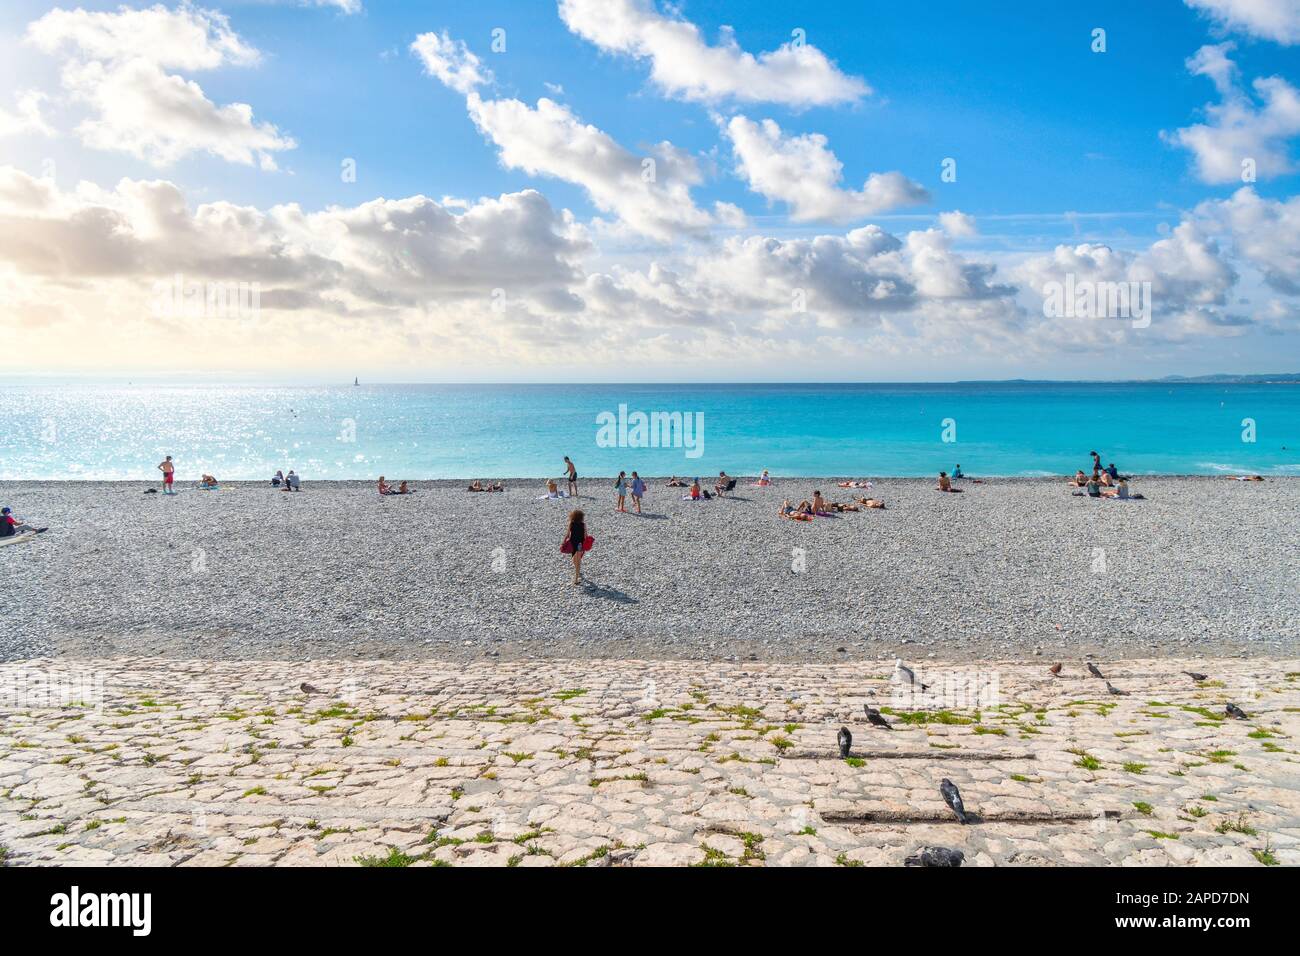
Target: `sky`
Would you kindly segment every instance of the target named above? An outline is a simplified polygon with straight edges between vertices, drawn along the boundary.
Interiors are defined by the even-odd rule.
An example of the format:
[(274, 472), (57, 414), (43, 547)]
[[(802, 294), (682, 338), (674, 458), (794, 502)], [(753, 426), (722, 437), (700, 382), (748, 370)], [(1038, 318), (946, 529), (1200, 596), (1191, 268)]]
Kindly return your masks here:
[(9, 0), (0, 8), (0, 326), (0, 377), (73, 376), (282, 381), (871, 381), (1027, 378), (1115, 378), (1300, 370), (1300, 0), (1161, 0), (1080, 4), (842, 1), (802, 5), (754, 0), (480, 0), (270, 0), (68, 5)]

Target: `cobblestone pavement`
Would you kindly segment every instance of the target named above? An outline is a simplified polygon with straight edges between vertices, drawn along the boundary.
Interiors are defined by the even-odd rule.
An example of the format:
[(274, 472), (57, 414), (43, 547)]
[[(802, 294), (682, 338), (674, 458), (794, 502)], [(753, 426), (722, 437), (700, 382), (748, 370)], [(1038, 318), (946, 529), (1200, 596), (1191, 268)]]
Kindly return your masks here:
[[(905, 695), (889, 661), (834, 665), (671, 662), (221, 662), (117, 659), (0, 664), (0, 855), (5, 865), (107, 864), (128, 865), (896, 865), (925, 844), (961, 849), (968, 865), (1300, 864), (1300, 777), (1294, 740), (1300, 731), (1300, 662), (1253, 660), (1099, 662), (1116, 695), (1075, 660), (1053, 678), (1048, 663), (927, 664), (916, 671), (930, 691)], [(973, 822), (962, 826), (938, 793), (945, 776), (959, 786)], [(864, 701), (881, 708), (895, 730), (873, 729), (864, 718)], [(835, 735), (843, 724), (854, 734), (850, 759), (839, 758)], [(1224, 715), (1229, 700), (1245, 710), (1245, 720)]]

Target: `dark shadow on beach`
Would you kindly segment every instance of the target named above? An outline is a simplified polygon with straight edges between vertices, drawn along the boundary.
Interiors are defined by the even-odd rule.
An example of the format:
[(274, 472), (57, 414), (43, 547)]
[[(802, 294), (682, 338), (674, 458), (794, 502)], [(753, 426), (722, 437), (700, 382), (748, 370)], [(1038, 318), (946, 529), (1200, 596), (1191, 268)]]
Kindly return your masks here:
[(638, 512), (629, 511), (627, 515), (634, 517), (658, 520), (668, 520), (668, 515), (661, 513)]
[(615, 588), (584, 581), (583, 589), (588, 595), (617, 603), (631, 605), (640, 603), (635, 598)]

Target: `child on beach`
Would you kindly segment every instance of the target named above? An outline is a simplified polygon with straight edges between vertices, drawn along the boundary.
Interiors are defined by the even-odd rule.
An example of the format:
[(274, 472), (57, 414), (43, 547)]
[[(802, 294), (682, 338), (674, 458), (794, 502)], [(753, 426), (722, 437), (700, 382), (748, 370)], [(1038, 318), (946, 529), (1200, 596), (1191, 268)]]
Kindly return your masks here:
[(621, 470), (614, 484), (614, 488), (617, 496), (616, 511), (626, 513), (625, 503), (627, 491), (627, 486), (626, 473)]
[(6, 538), (21, 534), (32, 533), (38, 534), (48, 530), (44, 528), (38, 528), (19, 520), (10, 507), (6, 506), (0, 509), (0, 537)]
[(172, 494), (175, 470), (171, 455), (167, 455), (164, 460), (157, 467), (163, 474), (163, 490), (165, 494)]
[(642, 499), (646, 490), (646, 483), (640, 477), (635, 469), (632, 473), (631, 492), (634, 507), (637, 514), (642, 514)]
[(573, 585), (581, 584), (581, 563), (584, 554), (594, 546), (594, 538), (587, 533), (585, 525), (585, 517), (583, 511), (576, 508), (570, 515), (565, 537), (561, 545), (561, 552), (571, 555), (574, 568), (574, 574)]

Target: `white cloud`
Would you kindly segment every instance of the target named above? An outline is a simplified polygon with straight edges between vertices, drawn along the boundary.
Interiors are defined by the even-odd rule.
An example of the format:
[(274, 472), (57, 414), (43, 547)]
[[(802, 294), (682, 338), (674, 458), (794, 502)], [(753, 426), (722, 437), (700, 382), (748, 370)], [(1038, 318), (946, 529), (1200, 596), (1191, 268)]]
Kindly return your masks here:
[(16, 111), (12, 112), (0, 107), (0, 138), (32, 132), (48, 136), (54, 135), (54, 131), (45, 120), (42, 111), (42, 104), (47, 98), (44, 93), (34, 90), (20, 91), (16, 96)]
[(1259, 180), (1287, 174), (1296, 168), (1288, 152), (1288, 140), (1300, 133), (1300, 91), (1280, 77), (1257, 78), (1252, 85), (1257, 102), (1239, 85), (1236, 66), (1227, 55), (1233, 44), (1206, 45), (1186, 62), (1192, 74), (1209, 77), (1220, 94), (1221, 102), (1206, 106), (1208, 122), (1179, 129), (1164, 138), (1192, 151), (1198, 177), (1206, 183), (1218, 184), (1243, 181), (1243, 161), (1252, 160)]
[(1252, 188), (1244, 187), (1227, 200), (1213, 200), (1201, 203), (1193, 214), (1206, 228), (1221, 231), (1228, 235), (1238, 255), (1259, 272), (1270, 287), (1285, 295), (1300, 296), (1300, 195), (1283, 201), (1263, 199)]
[(318, 7), (333, 7), (345, 14), (354, 14), (359, 13), (363, 9), (361, 0), (300, 0), (306, 5)]
[(652, 81), (669, 95), (687, 100), (711, 102), (725, 100), (778, 103), (799, 107), (854, 102), (871, 92), (862, 79), (846, 75), (816, 47), (795, 38), (776, 49), (756, 56), (741, 49), (728, 29), (724, 29), (720, 45), (710, 46), (692, 22), (659, 14), (652, 0), (559, 0), (559, 14), (570, 30), (607, 51), (650, 60)]
[(958, 210), (954, 210), (938, 214), (939, 227), (952, 238), (968, 238), (977, 235), (978, 231), (975, 218)]
[[(1168, 345), (1242, 333), (1253, 327), (1286, 332), (1300, 324), (1300, 198), (1267, 201), (1250, 190), (1196, 207), (1166, 236), (1136, 252), (1089, 244), (1062, 246), (1001, 273), (993, 264), (954, 250), (952, 235), (970, 225), (960, 212), (945, 213), (946, 226), (894, 235), (877, 225), (796, 238), (736, 234), (709, 245), (678, 242), (631, 267), (602, 259), (584, 228), (534, 190), (469, 201), (412, 196), (309, 211), (292, 204), (262, 208), (217, 201), (192, 207), (172, 182), (123, 180), (110, 190), (86, 182), (67, 190), (9, 167), (0, 167), (0, 331), (22, 336), (25, 360), (52, 368), (73, 360), (98, 368), (125, 362), (177, 367), (261, 367), (291, 353), (302, 368), (325, 367), (344, 354), (358, 363), (503, 370), (565, 366), (580, 354), (583, 368), (628, 368), (628, 363), (697, 362), (703, 367), (816, 368), (830, 358), (881, 362), (892, 356), (1056, 355), (1146, 344)], [(1043, 284), (1071, 273), (1079, 280), (1152, 282), (1156, 309), (1150, 328), (1134, 329), (1130, 321), (1048, 319), (1041, 314)], [(259, 282), (263, 315), (246, 327), (148, 315), (154, 284), (180, 273), (190, 282)], [(1262, 274), (1270, 295), (1254, 303), (1242, 301), (1240, 273)]]
[(412, 46), (430, 75), (466, 96), (467, 113), (480, 131), (497, 146), (501, 165), (537, 176), (549, 176), (583, 187), (598, 210), (615, 215), (619, 222), (642, 235), (666, 241), (683, 234), (701, 235), (716, 222), (735, 227), (743, 223), (743, 212), (728, 204), (717, 204), (715, 216), (695, 205), (689, 190), (702, 181), (700, 170), (694, 158), (665, 141), (649, 148), (644, 155), (634, 154), (597, 127), (582, 122), (566, 106), (541, 97), (534, 108), (515, 98), (483, 99), (477, 88), (492, 82), (492, 75), (463, 43), (444, 34), (422, 34)]
[(255, 64), (261, 55), (230, 29), (227, 17), (186, 5), (170, 10), (159, 5), (138, 11), (123, 7), (114, 13), (55, 9), (28, 26), (27, 41), (44, 52), (65, 57), (61, 82), (74, 101), (89, 107), (92, 114), (77, 127), (78, 136), (91, 148), (126, 152), (157, 166), (166, 166), (193, 153), (208, 153), (232, 162), (276, 169), (275, 153), (295, 148), (295, 142), (271, 124), (255, 122), (251, 106), (240, 103), (219, 106), (210, 101), (197, 83), (166, 71), (172, 69), (192, 72)]
[(467, 94), (479, 86), (493, 82), (492, 72), (483, 66), (480, 59), (461, 41), (453, 39), (445, 31), (441, 34), (427, 33), (419, 35), (410, 47), (423, 63), (427, 73), (457, 92)]
[(172, 11), (159, 4), (149, 8), (134, 10), (124, 6), (113, 12), (55, 9), (29, 25), (26, 39), (45, 53), (55, 54), (70, 48), (85, 59), (118, 63), (140, 58), (162, 67), (191, 71), (210, 70), (226, 65), (252, 65), (260, 59), (260, 53), (231, 30), (228, 19), (220, 13), (184, 6)]
[(748, 182), (751, 189), (771, 200), (779, 200), (789, 204), (793, 221), (851, 222), (901, 206), (927, 202), (930, 197), (924, 188), (896, 172), (870, 174), (860, 191), (841, 189), (843, 165), (827, 146), (827, 137), (815, 133), (789, 137), (770, 119), (757, 123), (743, 116), (735, 116), (722, 129), (731, 141), (739, 172)]
[(1226, 27), (1258, 38), (1270, 40), (1286, 45), (1300, 44), (1300, 0), (1185, 0), (1188, 5), (1211, 17)]

